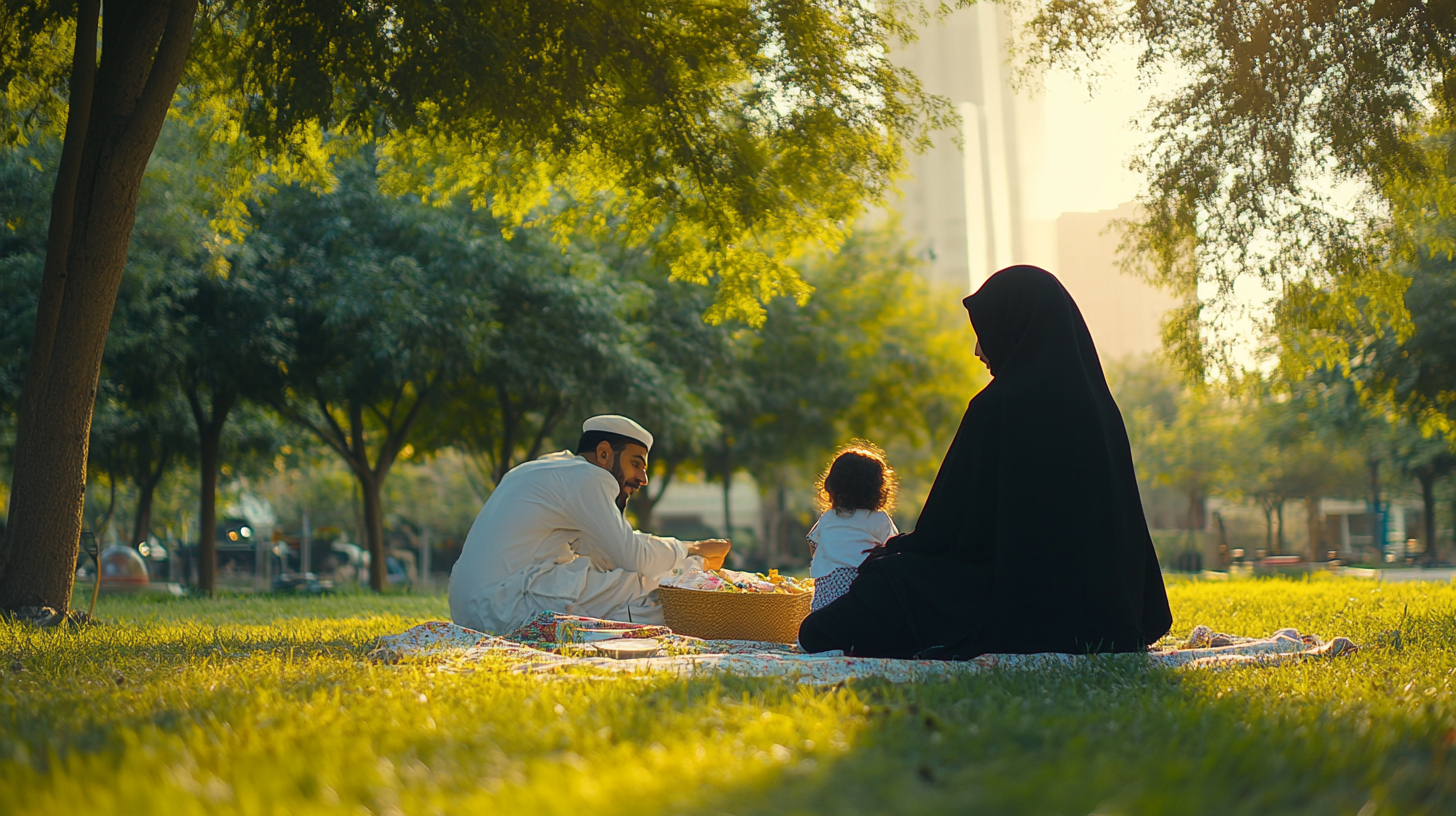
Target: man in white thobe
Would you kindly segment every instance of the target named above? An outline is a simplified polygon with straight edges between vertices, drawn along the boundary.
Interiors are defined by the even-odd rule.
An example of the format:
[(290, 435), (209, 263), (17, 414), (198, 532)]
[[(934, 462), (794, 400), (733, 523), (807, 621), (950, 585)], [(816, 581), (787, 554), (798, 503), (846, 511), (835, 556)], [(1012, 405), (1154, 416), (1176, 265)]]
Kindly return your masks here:
[(650, 433), (627, 417), (608, 415), (589, 418), (584, 424), (576, 455), (564, 450), (512, 468), (502, 479), (475, 520), (451, 574), (448, 594), (453, 622), (477, 631), (508, 632), (544, 611), (645, 623), (663, 622), (656, 594), (659, 580), (697, 555), (711, 567), (719, 567), (730, 546), (726, 540), (687, 542), (634, 531), (622, 515), (631, 494), (647, 484), (647, 457), (653, 440)]

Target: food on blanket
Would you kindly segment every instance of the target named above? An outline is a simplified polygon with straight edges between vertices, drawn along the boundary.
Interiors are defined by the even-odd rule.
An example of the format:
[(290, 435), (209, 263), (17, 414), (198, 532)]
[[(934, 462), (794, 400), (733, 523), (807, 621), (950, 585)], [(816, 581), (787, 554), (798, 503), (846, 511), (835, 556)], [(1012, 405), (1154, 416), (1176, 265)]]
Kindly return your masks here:
[(782, 576), (776, 569), (770, 569), (769, 574), (741, 572), (725, 568), (714, 570), (701, 570), (694, 567), (674, 572), (660, 582), (662, 586), (704, 591), (793, 594), (813, 593), (813, 579)]
[(595, 650), (615, 659), (632, 659), (650, 657), (655, 655), (661, 650), (661, 644), (655, 639), (629, 638), (599, 642), (592, 645)]

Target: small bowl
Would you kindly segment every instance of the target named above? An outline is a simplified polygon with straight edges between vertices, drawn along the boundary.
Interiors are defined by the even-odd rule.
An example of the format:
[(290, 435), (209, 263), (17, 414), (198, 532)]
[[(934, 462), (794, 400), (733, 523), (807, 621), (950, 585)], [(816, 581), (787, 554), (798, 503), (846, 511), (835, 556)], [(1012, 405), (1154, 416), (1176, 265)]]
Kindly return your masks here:
[(614, 640), (599, 642), (591, 644), (598, 652), (615, 659), (631, 659), (651, 657), (657, 655), (661, 649), (661, 643), (655, 639), (633, 638), (623, 638)]
[(632, 630), (620, 629), (587, 629), (577, 628), (567, 623), (563, 622), (557, 624), (556, 635), (556, 642), (564, 644), (582, 644), (611, 639), (620, 639)]

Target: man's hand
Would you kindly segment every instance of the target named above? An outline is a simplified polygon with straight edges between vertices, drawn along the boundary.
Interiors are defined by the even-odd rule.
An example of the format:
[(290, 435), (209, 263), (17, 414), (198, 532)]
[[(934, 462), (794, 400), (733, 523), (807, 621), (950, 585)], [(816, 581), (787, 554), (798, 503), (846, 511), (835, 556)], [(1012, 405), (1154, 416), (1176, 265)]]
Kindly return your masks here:
[(725, 539), (710, 539), (686, 543), (687, 555), (696, 555), (704, 558), (706, 569), (721, 569), (726, 556), (732, 547), (730, 541)]

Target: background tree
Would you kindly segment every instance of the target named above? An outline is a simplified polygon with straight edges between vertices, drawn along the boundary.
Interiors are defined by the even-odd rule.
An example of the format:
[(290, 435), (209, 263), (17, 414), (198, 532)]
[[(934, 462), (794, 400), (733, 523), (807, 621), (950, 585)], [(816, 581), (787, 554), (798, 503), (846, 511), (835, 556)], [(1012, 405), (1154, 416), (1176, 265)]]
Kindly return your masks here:
[[(926, 145), (927, 128), (950, 122), (948, 104), (922, 93), (912, 74), (890, 64), (887, 44), (907, 31), (898, 4), (874, 6), (789, 2), (683, 5), (665, 0), (632, 4), (479, 0), (320, 5), (304, 0), (210, 4), (199, 17), (197, 0), (110, 3), (102, 20), (99, 0), (70, 4), (20, 0), (0, 11), (0, 126), (12, 141), (36, 123), (66, 132), (53, 194), (44, 272), (20, 407), (9, 523), (0, 551), (0, 606), (68, 605), (79, 531), (87, 435), (107, 330), (125, 262), (143, 174), (181, 80), (219, 141), (235, 146), (242, 158), (276, 157), (278, 171), (327, 181), (325, 129), (386, 139), (396, 189), (435, 192), (447, 199), (467, 190), (510, 223), (529, 218), (558, 182), (576, 187), (585, 203), (607, 196), (629, 214), (628, 230), (669, 222), (675, 275), (718, 287), (718, 317), (758, 316), (757, 302), (784, 291), (808, 294), (782, 258), (812, 241), (836, 244), (866, 204), (879, 200), (901, 165), (902, 144)], [(243, 169), (215, 180), (225, 220), (241, 222), (236, 204), (258, 174)], [(560, 212), (561, 225), (585, 211)]]
[(1205, 529), (1208, 497), (1223, 491), (1230, 480), (1234, 451), (1249, 450), (1235, 434), (1236, 414), (1227, 398), (1207, 388), (1187, 386), (1180, 390), (1176, 410), (1170, 414), (1148, 407), (1133, 406), (1123, 399), (1122, 408), (1125, 414), (1131, 409), (1135, 420), (1128, 425), (1137, 471), (1147, 485), (1170, 487), (1183, 497), (1187, 513), (1183, 526), (1192, 540), (1194, 531)]
[(1428, 563), (1438, 563), (1440, 558), (1437, 530), (1438, 510), (1437, 491), (1438, 483), (1456, 471), (1456, 455), (1445, 437), (1433, 433), (1406, 419), (1397, 418), (1387, 429), (1389, 455), (1398, 472), (1407, 479), (1413, 479), (1419, 484), (1423, 510), (1423, 524), (1422, 537), (1425, 548), (1421, 559)]
[[(103, 28), (99, 0), (81, 0), (77, 4), (15, 3), (6, 7), (0, 49), (5, 105), (0, 110), (7, 130), (14, 134), (18, 117), (61, 118), (52, 92), (62, 90), (67, 101), (65, 136), (52, 196), (44, 268), (20, 403), (8, 526), (0, 550), (0, 608), (40, 604), (68, 608), (79, 538), (89, 426), (108, 326), (125, 263), (142, 175), (183, 72), (197, 8), (196, 0), (109, 3)], [(62, 70), (55, 43), (74, 41), (70, 71)], [(106, 44), (97, 61), (98, 41)]]
[(742, 375), (734, 348), (735, 326), (710, 324), (700, 318), (711, 302), (711, 295), (701, 287), (673, 280), (665, 269), (641, 249), (616, 245), (599, 248), (607, 265), (620, 270), (629, 285), (635, 281), (638, 290), (626, 300), (627, 317), (642, 333), (635, 346), (655, 367), (658, 386), (638, 390), (627, 398), (628, 414), (639, 418), (655, 435), (649, 463), (649, 484), (634, 495), (628, 511), (635, 516), (639, 530), (657, 531), (655, 508), (680, 475), (690, 471), (703, 472), (705, 448), (720, 436), (721, 428), (715, 411), (738, 386)]
[(102, 472), (112, 484), (123, 479), (134, 487), (136, 504), (132, 514), (130, 535), (124, 543), (134, 547), (148, 539), (152, 531), (152, 513), (158, 487), (170, 470), (196, 449), (196, 441), (186, 407), (174, 399), (158, 402), (147, 401), (140, 410), (112, 395), (98, 408), (92, 428), (93, 438), (91, 444), (93, 472)]
[(611, 412), (622, 411), (629, 396), (668, 389), (656, 367), (636, 348), (640, 327), (625, 320), (623, 296), (608, 278), (591, 278), (533, 233), (523, 233), (499, 247), (500, 263), (478, 283), (490, 304), (486, 315), (494, 337), (489, 348), (477, 357), (468, 375), (450, 382), (438, 428), (471, 453), (492, 489), (511, 467), (547, 452), (547, 444), (574, 444), (580, 427), (565, 421), (598, 406), (615, 406)]
[[(1141, 213), (1125, 235), (1135, 263), (1149, 264), (1156, 279), (1188, 297), (1192, 306), (1175, 315), (1182, 328), (1169, 333), (1175, 362), (1197, 374), (1207, 363), (1237, 374), (1236, 336), (1226, 318), (1241, 311), (1235, 281), (1256, 278), (1277, 294), (1279, 331), (1304, 342), (1284, 346), (1295, 356), (1341, 352), (1340, 347), (1311, 347), (1328, 316), (1361, 303), (1403, 321), (1405, 280), (1381, 260), (1388, 256), (1387, 210), (1378, 199), (1389, 184), (1430, 172), (1413, 141), (1429, 115), (1446, 124), (1456, 111), (1451, 52), (1456, 16), (1442, 3), (1294, 3), (1186, 0), (1132, 0), (1126, 3), (1073, 0), (1033, 3), (1024, 48), (1032, 63), (1095, 71), (1103, 51), (1117, 42), (1140, 46), (1139, 71), (1144, 78), (1186, 77), (1172, 92), (1159, 95), (1144, 114), (1150, 139), (1131, 165), (1148, 179), (1139, 199)], [(1352, 188), (1366, 197), (1352, 203), (1344, 193)]]
[(1342, 374), (1357, 386), (1359, 407), (1377, 427), (1368, 431), (1383, 438), (1382, 448), (1402, 475), (1420, 482), (1425, 520), (1426, 558), (1436, 559), (1436, 484), (1450, 472), (1456, 445), (1456, 259), (1456, 210), (1451, 193), (1456, 187), (1456, 131), (1438, 117), (1414, 137), (1413, 151), (1424, 173), (1390, 179), (1382, 190), (1391, 215), (1385, 234), (1391, 245), (1383, 264), (1409, 283), (1403, 300), (1409, 323), (1389, 314), (1376, 299), (1365, 299), (1338, 310), (1323, 302), (1321, 333), (1309, 347), (1328, 350), (1325, 361), (1342, 361)]
[[(788, 479), (808, 485), (831, 451), (855, 436), (868, 437), (889, 450), (912, 483), (905, 492), (906, 510), (916, 501), (915, 478), (928, 485), (970, 399), (989, 378), (973, 354), (975, 339), (957, 293), (933, 289), (918, 274), (918, 262), (890, 223), (852, 236), (839, 253), (810, 259), (803, 276), (816, 287), (816, 297), (802, 308), (785, 299), (772, 303), (763, 329), (736, 338), (741, 377), (717, 412), (723, 436), (709, 450), (708, 467), (723, 479), (726, 517), (732, 473), (748, 469), (770, 495), (785, 496)], [(791, 542), (773, 539), (758, 558), (775, 560)]]
[(0, 152), (0, 256), (0, 467), (4, 467), (4, 495), (0, 497), (8, 508), (9, 465), (14, 451), (14, 435), (29, 345), (34, 332), (35, 311), (43, 272), (48, 202), (56, 158), (59, 153), (59, 141), (39, 134), (28, 143)]
[(1239, 451), (1229, 487), (1233, 493), (1251, 497), (1264, 511), (1266, 527), (1266, 548), (1273, 554), (1288, 554), (1284, 511), (1289, 500), (1305, 499), (1309, 536), (1305, 556), (1311, 561), (1324, 559), (1319, 501), (1322, 496), (1358, 493), (1363, 464), (1356, 448), (1332, 437), (1329, 429), (1320, 427), (1319, 418), (1302, 399), (1286, 395), (1283, 399), (1252, 397), (1234, 431)]
[(501, 263), (498, 235), (486, 235), (466, 217), (468, 210), (435, 208), (378, 192), (373, 158), (368, 150), (344, 170), (337, 191), (321, 196), (295, 185), (281, 190), (257, 208), (257, 233), (249, 239), (252, 269), (268, 284), (268, 299), (291, 328), (291, 343), (279, 386), (271, 392), (271, 402), (280, 415), (317, 437), (347, 463), (360, 489), (372, 589), (383, 590), (385, 581), (382, 487), (399, 455), (411, 442), (428, 406), (452, 383), (461, 381), (494, 348), (490, 278)]

